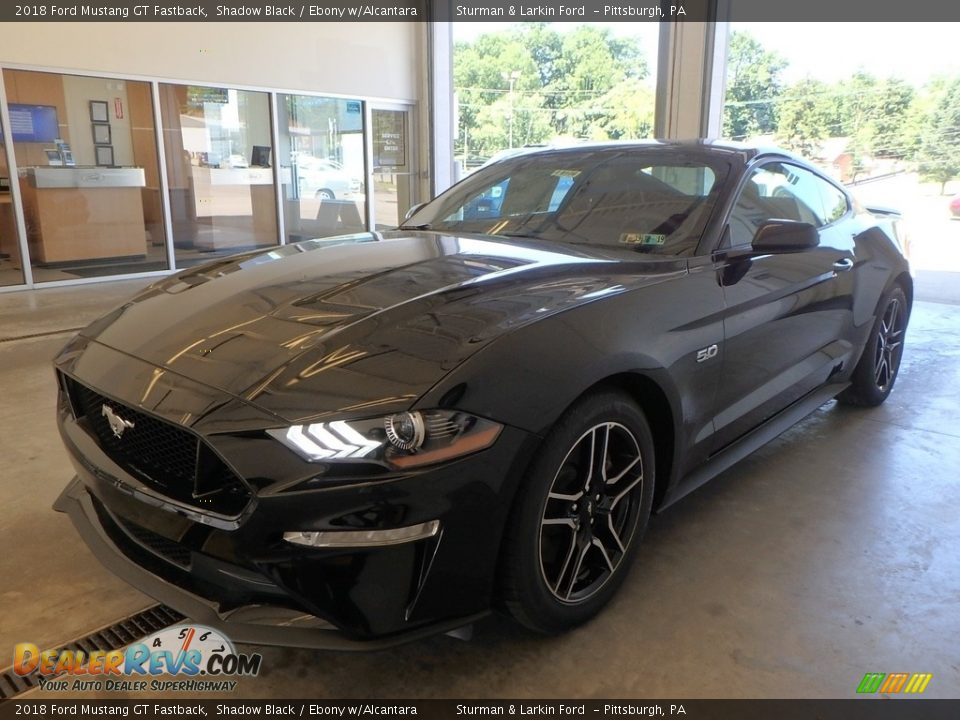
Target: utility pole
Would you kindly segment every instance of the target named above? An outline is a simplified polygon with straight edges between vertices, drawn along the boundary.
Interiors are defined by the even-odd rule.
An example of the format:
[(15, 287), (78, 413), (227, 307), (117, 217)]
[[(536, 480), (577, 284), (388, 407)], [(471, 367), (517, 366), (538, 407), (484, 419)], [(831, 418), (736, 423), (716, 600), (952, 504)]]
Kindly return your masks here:
[(514, 114), (514, 89), (516, 81), (520, 78), (521, 73), (518, 69), (511, 72), (502, 72), (501, 74), (504, 79), (509, 81), (509, 112), (508, 119), (509, 147), (513, 149)]

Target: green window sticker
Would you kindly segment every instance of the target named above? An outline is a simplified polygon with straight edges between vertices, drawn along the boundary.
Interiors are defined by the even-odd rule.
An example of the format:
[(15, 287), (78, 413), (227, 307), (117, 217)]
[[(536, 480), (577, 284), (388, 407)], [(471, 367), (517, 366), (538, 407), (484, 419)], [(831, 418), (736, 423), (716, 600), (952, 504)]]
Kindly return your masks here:
[(620, 242), (624, 244), (654, 246), (660, 246), (665, 244), (667, 235), (661, 234), (635, 233), (622, 233), (620, 237)]

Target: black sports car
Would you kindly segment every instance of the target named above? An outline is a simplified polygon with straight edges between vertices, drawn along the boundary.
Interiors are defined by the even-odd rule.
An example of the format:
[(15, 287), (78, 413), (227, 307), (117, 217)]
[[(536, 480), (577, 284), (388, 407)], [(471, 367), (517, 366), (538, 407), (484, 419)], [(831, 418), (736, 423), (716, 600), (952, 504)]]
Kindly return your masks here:
[(890, 212), (863, 209), (836, 183), (788, 153), (713, 142), (651, 142), (530, 151), (487, 166), (420, 208), (396, 231), (313, 240), (225, 259), (165, 278), (80, 333), (55, 359), (60, 388), (59, 427), (78, 473), (55, 505), (69, 515), (92, 550), (110, 569), (159, 600), (239, 641), (336, 648), (374, 647), (460, 627), (498, 607), (533, 629), (554, 633), (589, 619), (611, 598), (637, 552), (651, 512), (666, 507), (832, 398), (865, 407), (882, 403), (896, 382), (913, 286)]

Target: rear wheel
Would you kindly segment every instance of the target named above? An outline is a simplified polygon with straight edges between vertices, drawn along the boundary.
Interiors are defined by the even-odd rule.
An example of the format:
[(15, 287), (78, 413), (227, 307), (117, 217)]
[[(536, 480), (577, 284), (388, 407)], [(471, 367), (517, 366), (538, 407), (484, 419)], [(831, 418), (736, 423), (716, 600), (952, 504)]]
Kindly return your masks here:
[(333, 191), (328, 189), (320, 189), (315, 193), (316, 198), (322, 200), (331, 200), (335, 199), (335, 195)]
[(878, 406), (884, 402), (893, 388), (900, 367), (908, 318), (908, 307), (904, 290), (897, 284), (885, 297), (861, 358), (851, 378), (851, 386), (838, 396), (838, 400), (846, 404), (867, 407)]
[(627, 396), (609, 391), (591, 395), (575, 404), (554, 427), (533, 464), (516, 503), (506, 538), (500, 586), (505, 607), (518, 621), (532, 629), (546, 633), (559, 632), (590, 619), (609, 601), (624, 577), (649, 519), (654, 487), (653, 439), (642, 411)]

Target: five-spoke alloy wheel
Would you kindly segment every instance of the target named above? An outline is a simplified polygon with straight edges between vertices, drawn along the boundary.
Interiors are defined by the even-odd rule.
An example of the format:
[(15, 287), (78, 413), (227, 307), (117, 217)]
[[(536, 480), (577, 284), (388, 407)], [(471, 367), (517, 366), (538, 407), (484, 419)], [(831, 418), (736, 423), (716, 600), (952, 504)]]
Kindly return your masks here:
[(904, 290), (896, 284), (882, 299), (875, 322), (860, 360), (852, 375), (850, 387), (838, 396), (839, 400), (847, 404), (869, 407), (880, 405), (886, 399), (893, 387), (900, 367), (909, 312), (909, 307)]
[(544, 579), (554, 596), (562, 602), (579, 602), (596, 593), (613, 574), (625, 553), (634, 531), (643, 488), (643, 460), (638, 441), (629, 429), (620, 423), (605, 422), (588, 429), (569, 451), (555, 477), (545, 501), (540, 530), (540, 568)]
[(654, 487), (654, 455), (652, 435), (642, 410), (628, 397), (611, 389), (583, 397), (566, 412), (547, 436), (520, 489), (506, 533), (501, 568), (501, 596), (508, 610), (522, 623), (540, 632), (558, 632), (590, 619), (609, 600), (622, 580), (649, 519)]
[(892, 383), (898, 370), (902, 347), (905, 328), (905, 315), (903, 306), (899, 297), (894, 296), (890, 298), (881, 320), (880, 328), (876, 338), (874, 364), (874, 379), (878, 390), (885, 391)]

